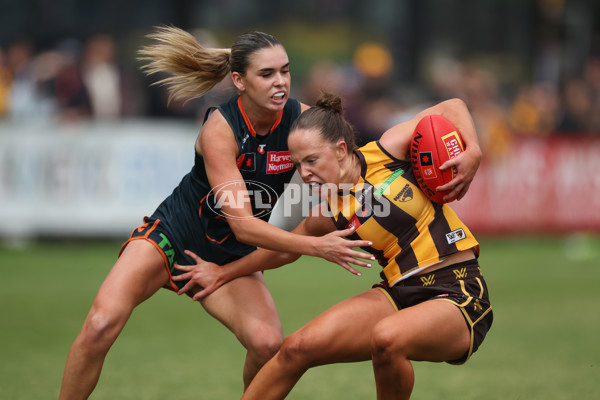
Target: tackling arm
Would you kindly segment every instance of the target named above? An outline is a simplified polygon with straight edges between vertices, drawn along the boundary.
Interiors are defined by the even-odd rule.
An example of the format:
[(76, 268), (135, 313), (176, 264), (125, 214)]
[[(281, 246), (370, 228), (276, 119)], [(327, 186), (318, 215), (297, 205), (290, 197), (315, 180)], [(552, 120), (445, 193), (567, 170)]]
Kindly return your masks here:
[[(242, 204), (232, 204), (224, 202), (221, 209), (229, 216), (227, 220), (237, 240), (255, 246), (281, 252), (292, 252), (298, 255), (303, 254), (321, 257), (329, 261), (345, 266), (347, 258), (364, 258), (364, 253), (353, 250), (353, 247), (367, 246), (365, 241), (359, 240), (345, 240), (343, 231), (337, 231), (322, 237), (309, 236), (288, 232), (257, 218), (253, 217), (251, 205), (243, 200)], [(214, 112), (204, 125), (196, 146), (198, 150), (203, 156), (207, 174), (211, 188), (227, 182), (239, 182), (239, 185), (230, 185), (229, 195), (234, 199), (242, 199), (249, 198), (245, 184), (236, 164), (238, 148), (230, 127), (220, 113)], [(290, 243), (295, 245), (290, 249)], [(361, 261), (355, 261), (359, 266)]]
[[(190, 280), (178, 293), (183, 294), (196, 286), (203, 288), (192, 296), (194, 300), (202, 299), (233, 279), (260, 271), (277, 268), (295, 261), (301, 256), (297, 253), (279, 252), (266, 249), (258, 249), (242, 258), (222, 266), (205, 261), (197, 255), (190, 251), (185, 251), (197, 264), (188, 266), (175, 265), (175, 268), (186, 273), (172, 277), (177, 281)], [(329, 217), (312, 214), (299, 224), (293, 233), (297, 235), (328, 235), (340, 233), (345, 236), (351, 233), (352, 229), (337, 232), (333, 223)], [(351, 263), (359, 264), (370, 267), (368, 263), (359, 261), (349, 256), (342, 266), (355, 275), (361, 275), (358, 271), (349, 265)], [(362, 258), (369, 257), (372, 261), (374, 257), (362, 253)], [(370, 246), (370, 242), (365, 242)]]

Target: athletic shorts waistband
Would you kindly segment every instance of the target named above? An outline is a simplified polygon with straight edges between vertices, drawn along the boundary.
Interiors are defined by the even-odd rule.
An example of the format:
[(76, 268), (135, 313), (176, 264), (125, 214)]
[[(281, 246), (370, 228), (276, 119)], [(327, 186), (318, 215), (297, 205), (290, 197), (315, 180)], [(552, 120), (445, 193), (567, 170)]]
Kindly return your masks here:
[(447, 266), (441, 269), (419, 275), (415, 275), (400, 281), (393, 286), (430, 286), (434, 284), (442, 284), (451, 283), (460, 280), (477, 277), (481, 278), (482, 276), (478, 262), (476, 259), (472, 259)]

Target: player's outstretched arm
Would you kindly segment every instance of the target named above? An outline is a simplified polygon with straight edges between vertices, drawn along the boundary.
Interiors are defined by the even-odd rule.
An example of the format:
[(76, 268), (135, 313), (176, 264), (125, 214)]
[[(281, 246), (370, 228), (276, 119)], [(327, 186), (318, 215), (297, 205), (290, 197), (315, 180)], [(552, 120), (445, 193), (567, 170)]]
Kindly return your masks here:
[(204, 124), (196, 144), (196, 150), (202, 154), (209, 182), (212, 188), (222, 188), (215, 192), (215, 199), (220, 205), (221, 212), (227, 216), (227, 221), (234, 235), (238, 241), (257, 247), (283, 252), (291, 252), (319, 257), (346, 267), (348, 258), (356, 257), (356, 252), (352, 248), (365, 246), (366, 241), (354, 240), (346, 240), (337, 233), (330, 234), (319, 237), (312, 235), (304, 235), (286, 231), (268, 223), (254, 216), (250, 202), (245, 200), (250, 198), (245, 182), (237, 166), (237, 157), (238, 147), (231, 130), (223, 116), (215, 111)]
[[(240, 259), (222, 266), (206, 261), (189, 250), (185, 253), (196, 261), (196, 265), (174, 265), (177, 269), (185, 272), (172, 278), (176, 281), (191, 280), (177, 293), (182, 294), (197, 286), (203, 288), (193, 295), (193, 299), (198, 300), (208, 296), (224, 284), (238, 277), (245, 276), (260, 271), (277, 268), (293, 262), (299, 258), (301, 254), (289, 252), (280, 252), (264, 249), (259, 249)], [(330, 231), (323, 236), (335, 236), (341, 239), (353, 233), (353, 229), (349, 229), (337, 231), (332, 222), (328, 217), (308, 216), (293, 232), (300, 235), (321, 235), (327, 231)], [(370, 260), (375, 260), (373, 256), (353, 249), (350, 254), (345, 256), (335, 255), (343, 261), (337, 263), (353, 274), (361, 276), (360, 272), (351, 266), (352, 264), (364, 267), (371, 267)], [(351, 241), (360, 246), (369, 246), (373, 244), (368, 241)], [(370, 261), (362, 261), (366, 259)]]
[(239, 277), (249, 275), (260, 270), (259, 265), (266, 262), (264, 269), (272, 269), (295, 261), (300, 256), (296, 254), (276, 252), (269, 250), (259, 249), (239, 260), (222, 266), (214, 263), (208, 262), (189, 250), (184, 251), (195, 261), (196, 265), (183, 265), (175, 264), (174, 267), (184, 273), (171, 278), (176, 281), (190, 280), (177, 292), (180, 295), (198, 287), (200, 288), (193, 296), (193, 300), (200, 300), (211, 294), (223, 285), (232, 280)]

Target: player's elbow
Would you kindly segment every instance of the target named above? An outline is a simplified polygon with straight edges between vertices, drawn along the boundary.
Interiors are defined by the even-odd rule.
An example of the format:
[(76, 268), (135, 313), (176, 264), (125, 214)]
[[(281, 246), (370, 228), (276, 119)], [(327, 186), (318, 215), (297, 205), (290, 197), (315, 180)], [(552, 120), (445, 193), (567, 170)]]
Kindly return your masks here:
[(450, 110), (455, 111), (463, 111), (468, 110), (468, 108), (466, 104), (462, 99), (458, 98), (452, 98), (444, 101), (444, 105)]
[(279, 252), (275, 255), (277, 263), (277, 264), (282, 265), (290, 264), (291, 263), (297, 260), (300, 256), (300, 254), (294, 253)]
[(254, 229), (252, 229), (252, 225), (249, 221), (241, 219), (229, 219), (228, 222), (233, 234), (237, 241), (247, 244), (257, 246), (258, 244), (256, 240), (257, 235)]

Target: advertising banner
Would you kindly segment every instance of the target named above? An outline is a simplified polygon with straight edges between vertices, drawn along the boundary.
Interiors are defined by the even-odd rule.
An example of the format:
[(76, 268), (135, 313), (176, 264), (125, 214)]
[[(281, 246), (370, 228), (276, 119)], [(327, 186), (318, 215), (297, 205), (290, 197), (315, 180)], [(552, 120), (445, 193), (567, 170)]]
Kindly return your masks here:
[[(143, 217), (151, 214), (193, 166), (195, 141), (199, 127), (194, 124), (142, 121), (110, 124), (97, 124), (66, 130), (27, 126), (0, 125), (0, 238), (16, 239), (43, 236), (111, 236), (124, 237), (142, 222)], [(552, 137), (520, 139), (502, 157), (491, 159), (485, 156), (466, 197), (450, 205), (476, 234), (514, 234), (563, 233), (589, 231), (600, 232), (600, 138)], [(296, 190), (283, 195), (271, 219), (284, 227), (292, 205), (280, 204), (287, 199), (301, 210), (300, 182), (297, 176), (292, 184)], [(290, 160), (277, 154), (272, 154), (272, 168), (290, 168)], [(288, 223), (292, 229), (297, 223), (297, 219)]]

